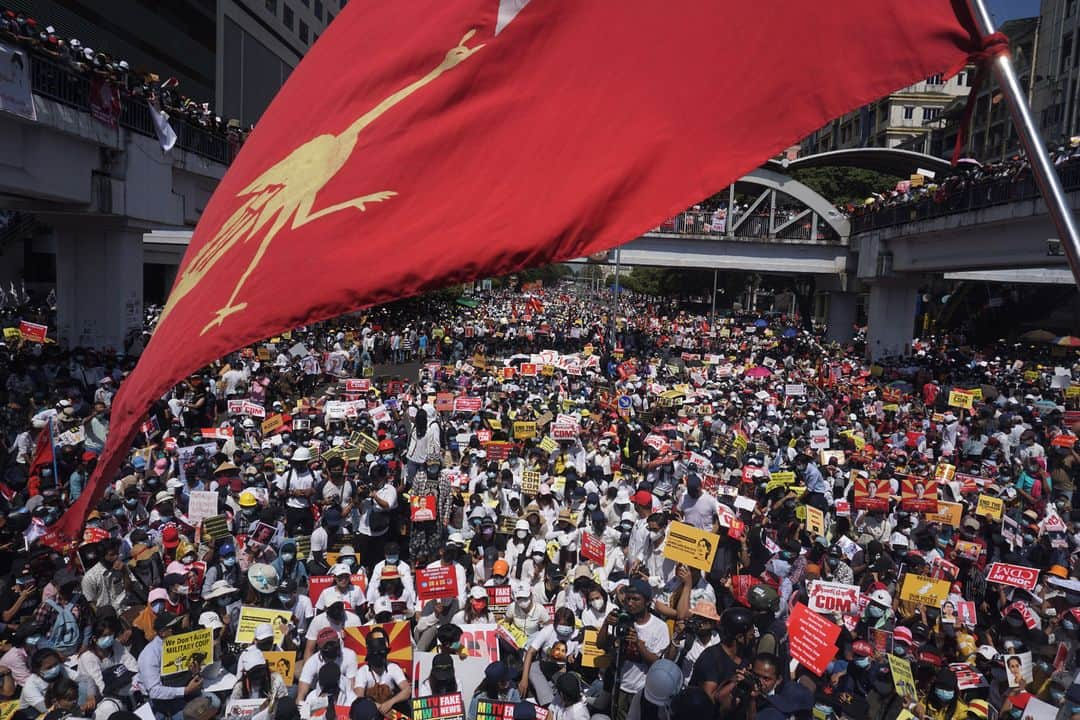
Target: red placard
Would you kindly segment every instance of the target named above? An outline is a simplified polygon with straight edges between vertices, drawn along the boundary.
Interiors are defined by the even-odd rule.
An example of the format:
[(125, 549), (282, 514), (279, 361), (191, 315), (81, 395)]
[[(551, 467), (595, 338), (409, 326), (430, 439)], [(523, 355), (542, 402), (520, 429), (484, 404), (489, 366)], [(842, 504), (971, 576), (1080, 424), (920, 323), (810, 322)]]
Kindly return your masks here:
[(790, 650), (791, 657), (820, 677), (824, 674), (828, 665), (838, 652), (836, 641), (840, 634), (841, 628), (818, 614), (811, 611), (803, 604), (797, 603), (790, 616), (788, 623)]
[(888, 480), (881, 480), (856, 477), (854, 491), (855, 496), (854, 505), (856, 509), (878, 510), (887, 511), (889, 506), (889, 500), (890, 484)]
[(232, 438), (234, 434), (233, 428), (228, 427), (226, 428), (204, 428), (200, 429), (200, 433), (203, 438), (206, 438), (218, 440), (228, 440)]
[(410, 497), (410, 517), (413, 522), (425, 522), (436, 520), (437, 504), (437, 498), (433, 495), (414, 496)]
[(19, 326), (19, 332), (24, 340), (32, 342), (44, 343), (46, 340), (48, 326), (26, 321), (20, 321)]
[(996, 562), (987, 567), (986, 581), (1015, 587), (1030, 591), (1038, 584), (1039, 569), (1018, 565)]
[(509, 380), (513, 379), (516, 370), (512, 367), (503, 367), (502, 370), (502, 378), (505, 380)]
[(606, 546), (600, 539), (589, 533), (582, 533), (581, 538), (581, 548), (580, 553), (582, 557), (599, 565), (603, 566), (605, 561)]
[(492, 441), (492, 431), (488, 429), (478, 429), (476, 432), (476, 436), (479, 443), (486, 443)]
[(346, 392), (353, 393), (368, 392), (371, 388), (371, 379), (347, 379), (344, 383)]
[(456, 569), (452, 566), (437, 566), (432, 568), (420, 568), (416, 570), (416, 586), (417, 596), (421, 603), (436, 599), (457, 597), (458, 593)]
[(1073, 435), (1067, 435), (1063, 433), (1054, 437), (1051, 441), (1052, 446), (1057, 447), (1070, 448), (1074, 446), (1077, 440), (1077, 436)]
[(901, 508), (906, 511), (936, 513), (938, 509), (938, 482), (933, 479), (909, 475), (901, 477)]
[(434, 405), (437, 412), (450, 412), (454, 410), (454, 394), (447, 392), (437, 393)]
[(453, 412), (476, 412), (480, 410), (482, 406), (482, 399), (479, 397), (473, 397), (464, 396), (454, 398), (453, 403)]
[(537, 374), (537, 365), (534, 363), (521, 363), (519, 371), (520, 375), (524, 377), (535, 377)]
[(508, 458), (513, 444), (507, 441), (491, 441), (484, 444), (483, 446), (489, 460), (500, 461)]
[(506, 584), (485, 587), (489, 602), (489, 607), (497, 614), (503, 613), (508, 606), (513, 603), (513, 586)]

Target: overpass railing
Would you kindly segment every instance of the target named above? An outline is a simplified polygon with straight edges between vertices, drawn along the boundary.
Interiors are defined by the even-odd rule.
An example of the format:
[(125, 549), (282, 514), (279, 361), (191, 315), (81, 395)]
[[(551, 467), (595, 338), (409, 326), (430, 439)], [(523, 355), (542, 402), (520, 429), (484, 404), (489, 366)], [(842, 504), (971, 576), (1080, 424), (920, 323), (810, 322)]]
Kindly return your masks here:
[[(1037, 199), (1041, 196), (1029, 173), (1019, 178), (1006, 177), (975, 182), (962, 188), (952, 190), (938, 199), (931, 197), (900, 205), (883, 207), (861, 215), (857, 214), (850, 217), (852, 234), (986, 208), (1013, 202)], [(1070, 163), (1057, 169), (1065, 191), (1080, 190), (1080, 163)]]
[[(668, 219), (651, 231), (657, 233), (670, 234), (760, 239), (838, 241), (840, 236), (827, 224), (811, 212), (799, 213), (777, 211), (771, 222), (768, 212), (721, 217), (711, 211), (688, 210)], [(817, 225), (816, 234), (814, 228), (815, 221)]]
[[(31, 55), (31, 76), (33, 93), (85, 112), (91, 112), (90, 92), (91, 88), (90, 80), (62, 64), (37, 55)], [(227, 138), (191, 123), (182, 117), (171, 116), (169, 121), (177, 135), (176, 147), (226, 165), (233, 159), (236, 150)], [(149, 107), (145, 99), (121, 95), (118, 125), (145, 136), (156, 137)]]

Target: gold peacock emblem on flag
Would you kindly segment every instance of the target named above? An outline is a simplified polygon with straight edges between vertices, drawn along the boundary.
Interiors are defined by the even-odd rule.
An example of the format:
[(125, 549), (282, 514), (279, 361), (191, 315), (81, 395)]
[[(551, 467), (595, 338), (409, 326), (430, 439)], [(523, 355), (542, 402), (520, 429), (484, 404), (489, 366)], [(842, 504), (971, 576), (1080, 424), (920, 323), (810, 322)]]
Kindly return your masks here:
[(475, 35), (475, 29), (465, 34), (457, 46), (449, 50), (441, 63), (425, 75), (389, 96), (351, 124), (340, 134), (324, 134), (310, 139), (266, 171), (236, 195), (243, 203), (198, 252), (180, 274), (159, 320), (163, 321), (183, 298), (191, 292), (226, 254), (266, 230), (250, 262), (238, 279), (227, 302), (202, 329), (200, 335), (220, 325), (229, 317), (246, 309), (248, 302), (236, 302), (241, 290), (261, 261), (274, 238), (285, 228), (294, 230), (324, 217), (350, 208), (364, 213), (369, 204), (387, 201), (399, 194), (392, 190), (381, 190), (315, 210), (316, 197), (350, 159), (361, 132), (389, 110), (470, 57), (486, 45), (467, 47), (466, 43)]

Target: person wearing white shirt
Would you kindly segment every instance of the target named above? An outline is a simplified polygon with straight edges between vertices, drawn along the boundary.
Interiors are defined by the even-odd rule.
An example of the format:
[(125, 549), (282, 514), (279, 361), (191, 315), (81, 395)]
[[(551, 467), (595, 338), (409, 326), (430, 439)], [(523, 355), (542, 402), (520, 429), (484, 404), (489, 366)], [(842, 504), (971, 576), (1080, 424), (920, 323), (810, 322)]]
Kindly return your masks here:
[(624, 609), (634, 620), (631, 632), (623, 641), (610, 636), (608, 622), (602, 626), (598, 635), (598, 644), (602, 647), (612, 648), (614, 642), (623, 642), (625, 655), (617, 700), (618, 706), (617, 714), (624, 715), (629, 706), (631, 699), (644, 689), (647, 670), (668, 648), (671, 639), (666, 623), (651, 613), (652, 590), (648, 583), (640, 579), (633, 579), (624, 592)]
[(363, 589), (352, 584), (352, 570), (346, 565), (340, 563), (333, 566), (328, 573), (333, 577), (333, 584), (322, 591), (314, 608), (320, 612), (336, 602), (344, 602), (347, 609), (357, 610), (365, 604), (366, 600), (365, 594)]
[(318, 635), (316, 642), (318, 651), (305, 660), (300, 676), (296, 700), (298, 704), (303, 702), (313, 689), (324, 690), (328, 686), (322, 682), (320, 672), (326, 665), (336, 665), (340, 672), (340, 683), (337, 687), (351, 696), (348, 703), (355, 699), (354, 688), (358, 662), (355, 652), (343, 646), (341, 639), (333, 628), (323, 628)]
[[(556, 611), (554, 622), (544, 627), (530, 639), (524, 660), (521, 680), (518, 689), (522, 697), (526, 696), (530, 683), (538, 704), (545, 706), (550, 705), (554, 699), (554, 690), (549, 677), (562, 662), (571, 662), (580, 654), (581, 642), (575, 627), (575, 616), (569, 609), (561, 607)], [(563, 654), (561, 658), (551, 652), (560, 644)]]
[(415, 589), (410, 566), (406, 563), (400, 560), (399, 547), (395, 542), (387, 542), (386, 547), (386, 559), (375, 564), (371, 576), (373, 581), (369, 583), (367, 591), (367, 601), (373, 604), (378, 594), (377, 582), (373, 580), (380, 577), (383, 569), (388, 564), (396, 567), (401, 581), (404, 587), (415, 595)]
[(359, 616), (353, 612), (346, 610), (343, 603), (339, 602), (328, 606), (325, 612), (315, 616), (308, 627), (305, 637), (305, 648), (304, 661), (312, 656), (317, 646), (317, 640), (321, 632), (328, 628), (334, 631), (341, 639), (344, 635), (344, 628), (349, 627), (359, 627), (362, 623)]
[(356, 673), (354, 686), (358, 697), (367, 697), (375, 701), (381, 714), (387, 715), (394, 706), (407, 700), (410, 695), (410, 684), (401, 668), (394, 663), (388, 662), (385, 642), (378, 638), (371, 638), (365, 663)]

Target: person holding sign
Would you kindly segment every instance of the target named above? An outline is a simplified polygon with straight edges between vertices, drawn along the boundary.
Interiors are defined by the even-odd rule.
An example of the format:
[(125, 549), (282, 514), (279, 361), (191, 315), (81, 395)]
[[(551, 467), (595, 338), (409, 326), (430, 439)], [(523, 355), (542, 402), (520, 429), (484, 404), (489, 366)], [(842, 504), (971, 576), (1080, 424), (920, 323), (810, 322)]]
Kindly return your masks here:
[(197, 672), (192, 673), (190, 680), (182, 687), (165, 686), (162, 682), (162, 658), (165, 639), (172, 636), (183, 618), (168, 612), (163, 612), (155, 618), (153, 627), (156, 635), (146, 646), (138, 656), (138, 681), (144, 692), (149, 698), (151, 706), (156, 714), (172, 717), (181, 712), (187, 701), (202, 693), (202, 676)]
[(288, 689), (282, 676), (278, 673), (271, 670), (262, 653), (257, 647), (249, 646), (245, 650), (240, 659), (239, 665), (244, 668), (230, 695), (229, 702), (255, 699), (272, 701), (269, 707), (273, 711), (273, 703), (288, 695)]

